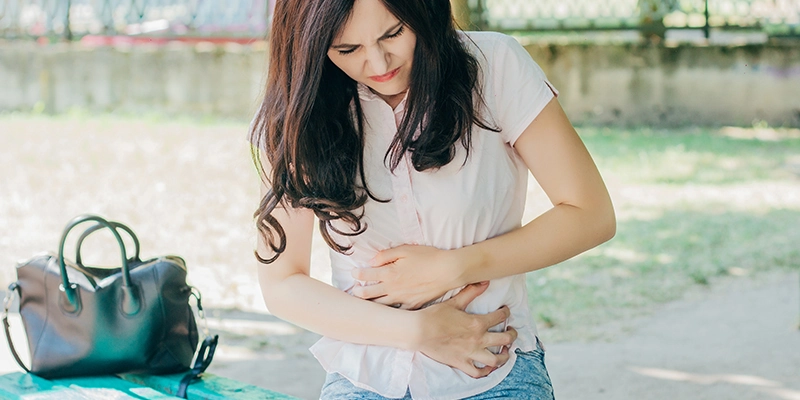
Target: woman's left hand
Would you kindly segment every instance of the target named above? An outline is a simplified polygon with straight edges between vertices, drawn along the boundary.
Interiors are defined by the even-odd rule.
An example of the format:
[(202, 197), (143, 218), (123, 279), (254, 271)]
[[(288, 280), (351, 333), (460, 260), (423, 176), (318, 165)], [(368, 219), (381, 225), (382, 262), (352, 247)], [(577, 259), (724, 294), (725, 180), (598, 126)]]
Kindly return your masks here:
[(440, 297), (452, 289), (463, 286), (459, 281), (463, 271), (463, 264), (457, 257), (454, 251), (443, 250), (428, 246), (416, 245), (405, 245), (379, 252), (372, 260), (370, 268), (354, 268), (351, 275), (359, 281), (376, 283), (363, 286), (357, 285), (352, 289), (352, 294), (358, 297), (393, 307), (411, 310), (419, 309), (427, 303)]

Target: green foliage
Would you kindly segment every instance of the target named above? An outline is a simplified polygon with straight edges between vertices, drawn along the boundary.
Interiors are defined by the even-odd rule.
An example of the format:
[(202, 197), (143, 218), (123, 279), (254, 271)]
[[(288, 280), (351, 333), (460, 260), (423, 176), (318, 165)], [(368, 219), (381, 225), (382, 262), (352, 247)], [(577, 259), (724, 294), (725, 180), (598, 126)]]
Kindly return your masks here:
[[(756, 130), (735, 130), (739, 132), (751, 132), (752, 138), (735, 138), (722, 135), (720, 130), (703, 129), (671, 130), (654, 130), (650, 129), (624, 130), (609, 128), (584, 128), (579, 131), (603, 172), (612, 172), (627, 183), (636, 184), (646, 183), (667, 184), (719, 184), (790, 178), (789, 173), (782, 168), (789, 158), (800, 156), (800, 139), (790, 137), (783, 140), (758, 140)], [(772, 131), (777, 139), (781, 137), (780, 131)]]
[[(552, 327), (548, 332), (549, 340), (560, 340), (602, 337), (608, 333), (596, 327), (616, 324), (647, 312), (660, 303), (681, 298), (687, 291), (708, 287), (723, 279), (747, 279), (766, 271), (800, 267), (800, 192), (797, 177), (786, 167), (800, 159), (800, 140), (791, 138), (798, 132), (773, 131), (770, 140), (732, 138), (721, 134), (725, 130), (695, 129), (678, 131), (630, 130), (586, 128), (579, 130), (609, 185), (618, 215), (617, 236), (607, 243), (555, 266), (529, 274), (528, 281), (532, 309), (541, 327)], [(743, 130), (757, 137), (756, 130)]]

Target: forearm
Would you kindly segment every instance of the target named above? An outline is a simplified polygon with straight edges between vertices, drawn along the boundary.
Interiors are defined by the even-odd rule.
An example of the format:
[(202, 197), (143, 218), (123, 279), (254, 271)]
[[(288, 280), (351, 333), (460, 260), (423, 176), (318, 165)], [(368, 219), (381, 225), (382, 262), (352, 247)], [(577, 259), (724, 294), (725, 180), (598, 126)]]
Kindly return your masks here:
[(474, 245), (457, 250), (463, 268), (462, 279), (464, 284), (514, 275), (540, 269), (563, 261), (607, 241), (616, 233), (616, 222), (612, 203), (604, 183), (590, 155), (556, 100), (552, 100), (515, 143), (514, 147), (525, 162), (531, 172), (555, 206), (521, 228)]
[(588, 210), (565, 204), (555, 206), (521, 228), (482, 242), (456, 250), (458, 259), (464, 260), (461, 282), (465, 284), (500, 278), (524, 273), (544, 268), (568, 259), (608, 240), (614, 235), (616, 222), (609, 200), (595, 210)]
[(416, 351), (418, 335), (416, 316), (413, 311), (400, 310), (354, 297), (338, 289), (302, 274), (294, 274), (275, 282), (266, 282), (262, 280), (262, 290), (265, 301), (271, 313), (280, 318), (316, 333), (336, 339), (353, 343), (388, 346)]

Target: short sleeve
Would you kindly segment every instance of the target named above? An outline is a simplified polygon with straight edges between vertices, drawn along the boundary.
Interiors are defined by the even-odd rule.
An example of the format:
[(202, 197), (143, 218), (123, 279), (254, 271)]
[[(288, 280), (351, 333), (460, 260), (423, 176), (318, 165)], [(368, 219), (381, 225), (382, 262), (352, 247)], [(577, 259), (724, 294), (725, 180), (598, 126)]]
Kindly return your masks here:
[(495, 121), (502, 130), (500, 134), (505, 142), (513, 146), (516, 141), (530, 124), (553, 98), (559, 93), (547, 79), (543, 71), (526, 50), (512, 37), (496, 33), (497, 40), (493, 43), (496, 47), (489, 60), (489, 75), (488, 80), (492, 86), (487, 88), (494, 104), (493, 116)]

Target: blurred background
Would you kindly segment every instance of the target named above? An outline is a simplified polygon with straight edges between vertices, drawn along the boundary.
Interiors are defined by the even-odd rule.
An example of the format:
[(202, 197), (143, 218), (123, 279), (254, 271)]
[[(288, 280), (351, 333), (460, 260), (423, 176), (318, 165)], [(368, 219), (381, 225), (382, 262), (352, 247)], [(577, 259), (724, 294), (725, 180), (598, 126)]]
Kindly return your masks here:
[[(594, 157), (610, 189), (618, 215), (618, 234), (612, 241), (561, 264), (528, 274), (531, 306), (548, 352), (548, 363), (558, 399), (800, 399), (800, 17), (800, 0), (452, 0), (456, 19), (465, 30), (489, 30), (510, 33), (522, 43), (560, 91), (559, 100)], [(96, 213), (127, 224), (138, 233), (144, 258), (176, 253), (187, 260), (190, 282), (203, 292), (212, 330), (221, 334), (221, 345), (212, 372), (307, 399), (317, 397), (325, 374), (307, 350), (318, 336), (272, 317), (263, 305), (255, 276), (253, 213), (258, 203), (258, 178), (250, 157), (246, 129), (263, 92), (272, 0), (0, 0), (0, 292), (15, 279), (15, 263), (43, 251), (56, 251), (63, 226), (76, 214)], [(113, 267), (117, 257), (108, 235), (96, 234), (86, 241), (85, 263)], [(331, 279), (325, 244), (315, 237), (312, 276), (324, 281)], [(533, 219), (551, 205), (531, 178), (525, 220)], [(0, 347), (0, 374), (17, 370), (3, 343)], [(15, 339), (24, 343), (20, 320), (12, 318)]]

